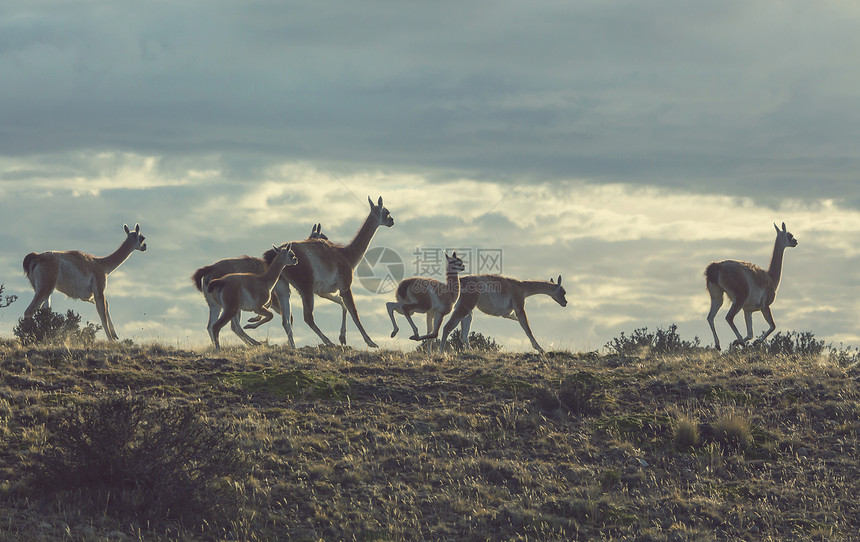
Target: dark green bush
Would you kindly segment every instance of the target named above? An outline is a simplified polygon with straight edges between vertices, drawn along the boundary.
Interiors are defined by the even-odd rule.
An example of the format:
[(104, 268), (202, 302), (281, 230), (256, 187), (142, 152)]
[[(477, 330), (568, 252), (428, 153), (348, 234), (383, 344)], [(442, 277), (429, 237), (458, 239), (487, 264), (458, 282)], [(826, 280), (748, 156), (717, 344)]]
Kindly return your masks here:
[(43, 344), (73, 342), (87, 346), (91, 346), (95, 341), (96, 334), (101, 329), (100, 325), (88, 322), (84, 328), (80, 328), (81, 316), (69, 309), (65, 316), (54, 312), (49, 308), (40, 308), (32, 316), (19, 318), (17, 325), (13, 328), (13, 332), (24, 346), (28, 346), (36, 344)]
[(236, 441), (219, 428), (207, 424), (201, 417), (201, 407), (181, 406), (153, 407), (140, 398), (114, 396), (70, 408), (46, 422), (48, 434), (45, 449), (37, 455), (30, 470), (32, 487), (40, 492), (77, 491), (98, 510), (107, 510), (124, 519), (153, 524), (169, 519), (193, 526), (218, 524), (219, 519), (235, 517), (236, 499), (225, 480), (245, 473), (245, 461)]
[[(483, 352), (497, 352), (501, 350), (501, 346), (491, 336), (486, 336), (478, 332), (471, 331), (469, 334), (469, 345), (471, 350)], [(459, 333), (455, 331), (451, 336), (450, 345), (456, 351), (463, 351), (465, 346)]]
[(600, 412), (605, 398), (605, 383), (593, 373), (586, 371), (580, 371), (572, 375), (569, 375), (562, 381), (558, 391), (558, 399), (563, 406), (575, 414), (588, 415)]
[(562, 408), (574, 414), (581, 415), (591, 415), (601, 412), (605, 399), (605, 383), (596, 375), (588, 371), (580, 371), (574, 374), (566, 376), (559, 384), (557, 389), (541, 388), (536, 391), (535, 400), (537, 404), (542, 410), (550, 411)]
[(767, 353), (774, 355), (804, 355), (815, 356), (821, 354), (825, 348), (825, 342), (822, 340), (816, 340), (813, 333), (808, 331), (802, 332), (789, 331), (787, 332), (778, 332), (769, 339), (765, 341), (762, 347)]
[(838, 348), (832, 345), (828, 346), (830, 360), (843, 367), (847, 367), (859, 364), (860, 362), (860, 347), (846, 347), (841, 344)]
[(612, 353), (623, 355), (635, 355), (647, 350), (652, 353), (661, 354), (680, 353), (689, 352), (700, 348), (700, 340), (696, 336), (692, 342), (681, 339), (677, 332), (677, 324), (671, 324), (668, 329), (659, 328), (654, 332), (649, 332), (647, 327), (636, 329), (628, 336), (623, 332), (617, 337), (606, 343), (605, 347)]
[[(481, 352), (497, 352), (501, 351), (501, 346), (491, 337), (473, 331), (469, 333), (469, 342), (470, 350)], [(449, 335), (448, 346), (456, 352), (460, 352), (464, 351), (464, 344), (457, 329)], [(425, 340), (416, 349), (427, 353), (432, 346), (433, 352), (438, 351), (440, 340)]]

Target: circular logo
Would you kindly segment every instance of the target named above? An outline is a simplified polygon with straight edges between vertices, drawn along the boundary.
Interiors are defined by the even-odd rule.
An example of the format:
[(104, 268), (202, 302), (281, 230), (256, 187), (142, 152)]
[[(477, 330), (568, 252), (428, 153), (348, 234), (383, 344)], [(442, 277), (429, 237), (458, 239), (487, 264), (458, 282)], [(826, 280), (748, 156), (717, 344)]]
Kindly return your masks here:
[(378, 294), (391, 292), (395, 290), (398, 284), (404, 277), (405, 268), (402, 260), (397, 251), (386, 247), (374, 247), (365, 253), (356, 270), (356, 276), (360, 284), (369, 292)]

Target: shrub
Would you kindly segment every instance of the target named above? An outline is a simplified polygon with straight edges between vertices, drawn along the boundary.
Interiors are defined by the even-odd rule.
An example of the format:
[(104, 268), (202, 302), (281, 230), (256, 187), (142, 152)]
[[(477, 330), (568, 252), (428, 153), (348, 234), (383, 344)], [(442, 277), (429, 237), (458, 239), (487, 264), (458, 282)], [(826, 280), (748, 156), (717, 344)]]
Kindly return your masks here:
[[(0, 308), (3, 308), (7, 307), (17, 300), (17, 295), (5, 295), (5, 301), (0, 300)], [(3, 293), (5, 288), (5, 284), (0, 284), (0, 298), (3, 298)]]
[[(486, 336), (478, 332), (470, 332), (469, 337), (469, 345), (471, 350), (482, 352), (499, 352), (502, 348), (492, 337)], [(448, 343), (451, 349), (457, 352), (464, 352), (464, 344), (460, 336), (459, 332), (456, 330), (449, 335), (450, 339)], [(437, 338), (436, 340), (425, 340), (417, 347), (417, 351), (428, 352), (432, 346), (433, 352), (437, 351), (440, 342)]]
[(618, 470), (612, 469), (607, 469), (600, 477), (600, 482), (601, 488), (605, 491), (607, 491), (618, 486), (621, 480), (621, 474)]
[(45, 423), (48, 434), (45, 450), (38, 454), (31, 468), (32, 486), (41, 491), (80, 491), (88, 502), (103, 510), (112, 510), (120, 516), (139, 521), (156, 523), (164, 519), (176, 519), (196, 526), (234, 515), (229, 491), (222, 478), (242, 474), (245, 462), (234, 439), (201, 420), (200, 407), (174, 406), (155, 408), (147, 405), (142, 399), (116, 396), (71, 408)]
[(20, 318), (13, 332), (24, 346), (36, 344), (73, 342), (82, 344), (90, 347), (95, 341), (95, 336), (102, 326), (88, 322), (82, 330), (80, 326), (81, 316), (69, 309), (65, 316), (54, 312), (49, 308), (40, 308), (32, 316)]
[(765, 341), (762, 347), (767, 353), (774, 355), (789, 355), (816, 356), (824, 352), (825, 344), (823, 340), (816, 340), (813, 333), (808, 331), (802, 332), (789, 331), (787, 332), (778, 332), (769, 339)]
[(636, 329), (628, 336), (622, 331), (618, 337), (606, 343), (605, 347), (611, 352), (621, 355), (633, 355), (648, 351), (658, 354), (681, 353), (688, 352), (699, 348), (700, 339), (695, 336), (693, 341), (683, 341), (677, 333), (677, 324), (671, 324), (668, 329), (658, 328), (656, 332), (649, 332), (647, 327)]
[(593, 373), (586, 371), (581, 371), (575, 374), (567, 376), (562, 382), (558, 394), (560, 403), (573, 413), (586, 415), (597, 413), (601, 410), (605, 396), (604, 389), (605, 383)]
[[(492, 337), (486, 336), (478, 332), (471, 331), (469, 334), (469, 343), (470, 349), (483, 352), (497, 352), (501, 350), (501, 346)], [(462, 351), (465, 346), (461, 338), (460, 333), (455, 331), (452, 335), (450, 343), (453, 349), (457, 351)]]
[(561, 407), (557, 392), (546, 388), (541, 387), (536, 389), (534, 399), (540, 409), (547, 412), (556, 410)]
[(845, 347), (840, 344), (839, 349), (832, 345), (828, 345), (829, 353), (829, 359), (840, 366), (845, 367), (849, 367), (860, 363), (860, 347)]
[(535, 400), (540, 408), (546, 411), (555, 410), (562, 407), (574, 414), (583, 415), (599, 413), (605, 400), (605, 383), (596, 375), (587, 371), (580, 371), (572, 375), (569, 375), (562, 380), (557, 390), (542, 388), (538, 389), (535, 396)]

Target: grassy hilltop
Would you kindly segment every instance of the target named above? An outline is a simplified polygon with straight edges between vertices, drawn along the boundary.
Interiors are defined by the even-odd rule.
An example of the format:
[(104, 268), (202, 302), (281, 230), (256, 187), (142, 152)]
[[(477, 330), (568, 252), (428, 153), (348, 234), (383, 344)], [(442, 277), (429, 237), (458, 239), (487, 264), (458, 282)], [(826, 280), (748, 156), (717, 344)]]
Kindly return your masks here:
[(190, 351), (164, 347), (96, 344), (92, 348), (26, 347), (6, 340), (0, 350), (0, 540), (160, 540), (164, 539), (307, 540), (857, 540), (860, 532), (860, 371), (855, 356), (775, 356), (757, 350), (724, 354), (693, 348), (678, 354), (517, 353), (470, 353), (443, 357), (421, 353), (308, 347), (293, 351), (269, 347)]

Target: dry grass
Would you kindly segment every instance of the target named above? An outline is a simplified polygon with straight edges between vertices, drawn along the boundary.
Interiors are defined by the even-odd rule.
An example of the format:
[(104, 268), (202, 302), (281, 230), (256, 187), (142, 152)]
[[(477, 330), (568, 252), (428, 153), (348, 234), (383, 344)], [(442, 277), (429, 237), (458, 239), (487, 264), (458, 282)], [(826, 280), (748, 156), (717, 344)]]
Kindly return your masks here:
[(682, 416), (677, 419), (674, 431), (674, 441), (676, 449), (680, 451), (691, 451), (700, 444), (700, 437), (699, 424), (687, 416)]
[(723, 446), (733, 451), (742, 451), (747, 449), (752, 443), (752, 438), (750, 422), (744, 415), (735, 411), (730, 411), (721, 415), (714, 424), (712, 430), (714, 440)]
[[(0, 540), (209, 539), (262, 540), (852, 540), (860, 530), (860, 445), (860, 368), (821, 358), (775, 357), (753, 352), (721, 355), (709, 352), (643, 357), (552, 352), (545, 354), (469, 354), (447, 357), (387, 351), (367, 352), (336, 348), (304, 348), (294, 351), (266, 347), (193, 352), (164, 347), (97, 345), (95, 349), (23, 348), (7, 341), (0, 351)], [(132, 484), (112, 500), (85, 486), (56, 489), (32, 483), (31, 474), (56, 440), (57, 419), (117, 393), (158, 409), (193, 407), (201, 422), (217, 428), (244, 459), (242, 470), (221, 472), (211, 483), (230, 514), (194, 516), (194, 508), (173, 511), (161, 522), (150, 516)], [(171, 435), (171, 445), (181, 447), (181, 435)]]

